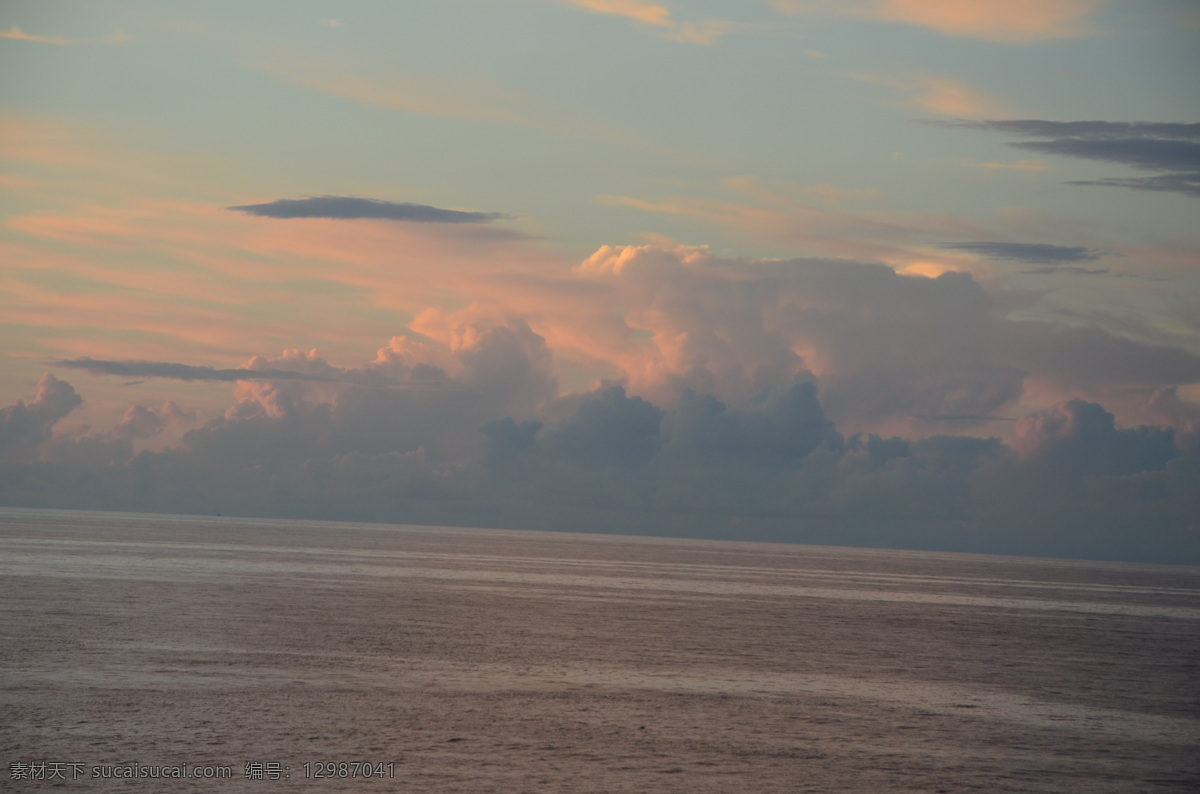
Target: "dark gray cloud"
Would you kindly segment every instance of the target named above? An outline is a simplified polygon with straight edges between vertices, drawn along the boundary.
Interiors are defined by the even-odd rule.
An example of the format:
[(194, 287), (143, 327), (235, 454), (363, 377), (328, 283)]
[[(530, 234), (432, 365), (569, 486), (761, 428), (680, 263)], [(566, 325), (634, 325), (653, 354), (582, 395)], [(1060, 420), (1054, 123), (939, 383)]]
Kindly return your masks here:
[(54, 424), (66, 416), (82, 403), (82, 399), (70, 384), (62, 381), (47, 373), (40, 380), (36, 398), (30, 402), (19, 401), (0, 410), (0, 460), (35, 460), (39, 446), (50, 438)]
[(162, 433), (167, 427), (196, 419), (195, 414), (183, 411), (174, 401), (167, 401), (162, 406), (152, 407), (136, 404), (131, 406), (111, 432), (91, 432), (89, 425), (73, 429), (50, 438), (48, 434), (39, 451), (43, 458), (57, 462), (81, 465), (93, 470), (99, 467), (126, 465), (134, 456), (134, 444), (137, 440), (151, 438)]
[(661, 443), (660, 427), (664, 413), (662, 409), (639, 397), (629, 397), (621, 386), (610, 386), (590, 395), (580, 402), (574, 414), (557, 425), (548, 435), (545, 445), (551, 456), (584, 466), (634, 466), (648, 462), (657, 454)]
[[(46, 378), (36, 400), (2, 409), (8, 423), (33, 428), (44, 458), (0, 459), (0, 504), (593, 531), (1191, 563), (1200, 562), (1200, 543), (1186, 528), (1200, 512), (1200, 475), (1191, 440), (1157, 428), (1121, 428), (1100, 405), (1076, 400), (1022, 418), (1013, 448), (993, 438), (956, 437), (843, 439), (824, 413), (811, 380), (766, 392), (750, 406), (738, 408), (698, 391), (674, 408), (629, 395), (619, 386), (598, 387), (552, 421), (513, 418), (513, 412), (529, 412), (543, 390), (513, 390), (497, 366), (524, 349), (531, 377), (544, 379), (540, 349), (518, 324), (477, 347), (474, 374), (455, 377), (475, 385), (445, 395), (346, 386), (334, 397), (320, 398), (313, 383), (256, 384), (242, 401), (165, 452), (133, 454), (132, 439), (153, 435), (182, 414), (177, 407), (131, 408), (114, 433), (67, 433), (46, 443), (51, 430), (80, 400), (68, 383)], [(461, 445), (450, 445), (446, 436), (458, 432)]]
[(946, 415), (913, 415), (912, 418), (930, 422), (974, 422), (997, 421), (1005, 422), (1016, 421), (1015, 419), (1010, 417), (969, 414), (948, 414)]
[(160, 378), (194, 382), (252, 382), (285, 381), (351, 384), (395, 388), (446, 386), (445, 375), (439, 368), (421, 363), (409, 368), (374, 364), (365, 368), (337, 368), (318, 358), (283, 358), (275, 360), (256, 355), (246, 367), (221, 369), (170, 362), (159, 362), (139, 360), (98, 360), (87, 357), (50, 361), (49, 365), (82, 370), (95, 375), (111, 375), (128, 378)]
[(1116, 122), (1093, 121), (1059, 122), (1043, 120), (994, 120), (972, 121), (927, 121), (935, 126), (964, 128), (1002, 133), (1013, 136), (1044, 139), (1013, 141), (1010, 146), (1044, 154), (1085, 159), (1124, 165), (1138, 170), (1164, 172), (1156, 176), (1131, 178), (1123, 177), (1073, 181), (1068, 184), (1124, 187), (1146, 191), (1173, 192), (1200, 198), (1200, 124), (1186, 123)]
[(970, 241), (966, 242), (948, 242), (939, 244), (943, 248), (977, 254), (988, 258), (1022, 262), (1031, 264), (1052, 265), (1066, 264), (1094, 260), (1103, 256), (1105, 252), (1080, 246), (1062, 246), (1046, 244), (1036, 244), (981, 241)]
[(1058, 275), (1085, 276), (1104, 275), (1110, 272), (1108, 268), (1102, 268), (1092, 269), (1080, 267), (1062, 267), (1049, 266), (1020, 271), (1022, 274), (1043, 275)]
[(1200, 382), (1200, 356), (1176, 347), (1148, 344), (1115, 335), (1097, 327), (1065, 327), (1038, 321), (996, 323), (993, 338), (996, 356), (1016, 368), (1074, 391), (1092, 391), (1104, 384), (1112, 386), (1143, 386), (1155, 389)]
[(1117, 429), (1114, 416), (1098, 404), (1074, 398), (1062, 404), (1022, 417), (1017, 426), (1016, 448), (1030, 459), (1042, 464), (1060, 476), (1070, 473), (1093, 475), (1127, 475), (1163, 470), (1177, 454), (1172, 430), (1153, 427)]
[(152, 437), (160, 434), (168, 425), (196, 418), (194, 413), (184, 411), (173, 401), (168, 400), (160, 407), (148, 407), (136, 404), (130, 407), (114, 430), (114, 434), (117, 438), (128, 441)]
[(669, 424), (670, 442), (675, 452), (686, 457), (697, 455), (734, 460), (744, 463), (759, 462), (775, 465), (799, 462), (823, 444), (834, 450), (842, 449), (843, 441), (834, 424), (827, 419), (818, 399), (815, 382), (803, 381), (788, 387), (768, 388), (756, 395), (747, 410), (732, 408), (711, 395), (685, 391)]
[[(389, 372), (395, 379), (427, 377), (435, 388), (377, 388), (370, 382), (343, 382), (334, 387), (294, 379), (252, 384), (225, 414), (184, 435), (184, 447), (208, 466), (259, 465), (275, 470), (292, 466), (297, 460), (324, 459), (345, 455), (416, 455), (429, 462), (457, 461), (477, 453), (481, 439), (479, 428), (490, 421), (507, 417), (526, 417), (538, 412), (556, 391), (549, 354), (543, 339), (519, 321), (480, 331), (471, 344), (455, 352), (460, 369), (452, 379), (437, 367), (398, 361), (388, 362)], [(323, 369), (330, 366), (315, 356), (291, 357), (292, 365)]]
[(1127, 178), (1107, 178), (1099, 180), (1070, 180), (1067, 184), (1086, 186), (1101, 186), (1122, 187), (1146, 191), (1173, 192), (1200, 198), (1200, 171), (1194, 172), (1182, 172), (1151, 177)]
[(426, 223), (482, 223), (511, 218), (505, 213), (449, 210), (415, 203), (401, 203), (356, 197), (321, 196), (298, 199), (282, 199), (267, 203), (250, 205), (232, 206), (228, 209), (262, 217), (286, 219), (303, 218), (353, 219), (377, 219)]
[(1171, 140), (1200, 141), (1200, 123), (1078, 121), (1072, 122), (1026, 119), (1027, 120), (932, 121), (927, 123), (937, 126), (958, 127), (995, 131), (1028, 137), (1088, 139), (1096, 140), (1162, 139)]

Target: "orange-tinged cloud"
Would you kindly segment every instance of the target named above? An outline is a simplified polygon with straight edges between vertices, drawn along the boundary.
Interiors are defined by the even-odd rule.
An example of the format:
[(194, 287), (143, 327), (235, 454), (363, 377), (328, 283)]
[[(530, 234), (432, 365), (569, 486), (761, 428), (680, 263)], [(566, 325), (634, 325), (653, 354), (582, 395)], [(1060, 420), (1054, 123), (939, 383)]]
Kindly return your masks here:
[(677, 22), (671, 18), (670, 10), (662, 6), (637, 0), (560, 0), (564, 3), (593, 13), (620, 16), (650, 26), (658, 31), (656, 35), (661, 38), (684, 43), (710, 45), (723, 35), (731, 31), (748, 27), (729, 20), (711, 19), (696, 21)]
[[(356, 289), (379, 306), (415, 312), (430, 302), (443, 302), (473, 280), (493, 271), (515, 275), (545, 266), (547, 259), (525, 238), (489, 229), (452, 229), (430, 224), (402, 224), (368, 220), (305, 219), (298, 221), (247, 217), (205, 204), (145, 201), (117, 208), (102, 206), (81, 207), (79, 213), (44, 213), (11, 218), (8, 227), (36, 240), (52, 241), (91, 252), (89, 256), (77, 256), (71, 272), (94, 281), (157, 291), (164, 296), (195, 298), (204, 295), (237, 301), (237, 290), (253, 289), (242, 301), (262, 300), (287, 284), (337, 284)], [(151, 258), (173, 266), (149, 270), (140, 263)]]
[(1096, 0), (987, 0), (882, 0), (867, 14), (873, 18), (927, 27), (948, 35), (983, 39), (1002, 43), (1017, 44), (1081, 36), (1093, 31), (1086, 20), (1101, 4)]
[(434, 75), (420, 70), (398, 71), (390, 64), (365, 57), (359, 58), (349, 65), (338, 65), (313, 58), (312, 54), (277, 48), (266, 54), (248, 49), (241, 55), (248, 68), (267, 73), (289, 84), (362, 104), (415, 114), (461, 119), (476, 119), (522, 125), (559, 134), (585, 138), (622, 138), (632, 143), (641, 139), (614, 125), (611, 119), (598, 117), (581, 107), (527, 94), (514, 89), (493, 74), (469, 73), (454, 75)]
[(907, 95), (909, 101), (926, 110), (945, 115), (960, 117), (1005, 117), (1012, 113), (1001, 103), (960, 80), (926, 74), (913, 74), (908, 76), (874, 75), (848, 75), (853, 79), (867, 83), (899, 89)]
[(112, 35), (108, 38), (91, 40), (81, 39), (70, 39), (59, 36), (44, 36), (26, 33), (18, 27), (13, 26), (7, 31), (0, 31), (0, 38), (63, 46), (61, 45), (94, 43), (111, 44), (124, 44), (133, 38), (114, 26)]
[(909, 263), (896, 271), (904, 275), (917, 276), (928, 278), (935, 278), (947, 272), (962, 272), (966, 269), (953, 263), (942, 261), (926, 261), (918, 260)]
[(5, 116), (0, 119), (0, 159), (17, 163), (76, 167), (96, 160), (86, 141), (84, 131), (75, 126), (65, 123), (56, 123), (40, 118)]
[(13, 40), (26, 41), (56, 45), (66, 45), (68, 42), (67, 38), (55, 36), (42, 36), (26, 33), (16, 26), (12, 26), (8, 31), (0, 31), (0, 38)]
[(56, 329), (89, 329), (93, 331), (113, 330), (118, 338), (144, 334), (181, 340), (212, 348), (235, 349), (246, 329), (233, 322), (229, 306), (212, 303), (206, 306), (186, 306), (182, 302), (154, 300), (152, 296), (130, 290), (108, 289), (93, 293), (44, 288), (14, 280), (5, 280), (3, 287), (7, 295), (5, 313), (7, 322)]
[[(0, 157), (28, 170), (31, 189), (21, 191), (20, 202), (5, 223), (10, 243), (21, 246), (20, 268), (36, 268), (58, 256), (74, 264), (62, 272), (103, 283), (148, 287), (162, 283), (162, 290), (177, 296), (227, 298), (236, 285), (254, 284), (249, 299), (284, 285), (340, 284), (380, 305), (419, 310), (423, 300), (447, 301), (452, 282), (493, 270), (520, 274), (547, 261), (536, 244), (505, 228), (438, 228), (434, 225), (312, 219), (294, 221), (249, 217), (222, 208), (295, 192), (294, 186), (273, 194), (232, 193), (240, 184), (253, 183), (257, 189), (280, 190), (278, 179), (218, 161), (127, 150), (99, 132), (45, 119), (7, 118), (0, 130)], [(403, 277), (406, 273), (425, 286), (419, 299)], [(181, 200), (170, 186), (186, 183), (189, 200)], [(418, 272), (433, 262), (443, 263), (426, 279)], [(169, 277), (179, 290), (163, 283)]]
[[(23, 208), (9, 217), (0, 251), (9, 265), (2, 311), (12, 330), (3, 347), (6, 356), (20, 356), (24, 350), (52, 351), (67, 359), (81, 354), (108, 360), (140, 345), (160, 360), (182, 359), (223, 365), (256, 351), (299, 343), (319, 344), (337, 351), (355, 350), (396, 333), (408, 319), (428, 307), (462, 305), (465, 295), (499, 304), (521, 290), (495, 280), (501, 274), (510, 279), (541, 269), (567, 270), (566, 263), (549, 260), (534, 242), (505, 229), (320, 219), (288, 220), (248, 217), (223, 207), (263, 198), (262, 194), (229, 194), (230, 187), (246, 180), (269, 186), (271, 181), (242, 172), (236, 177), (189, 159), (155, 154), (147, 161), (81, 130), (47, 121), (17, 120), (5, 125), (3, 156), (38, 174), (23, 195)], [(167, 186), (183, 182), (193, 195), (213, 190), (211, 201), (166, 198)], [(86, 349), (71, 346), (86, 338)], [(528, 295), (523, 307), (534, 309)]]
[[(806, 368), (832, 379), (847, 366), (842, 353), (805, 328), (784, 330), (777, 306), (771, 263), (750, 263), (744, 273), (702, 248), (603, 248), (576, 270), (532, 241), (495, 230), (357, 220), (258, 218), (220, 209), (270, 198), (260, 194), (225, 195), (215, 202), (173, 200), (155, 196), (130, 197), (119, 184), (110, 195), (24, 213), (10, 220), (11, 244), (25, 249), (0, 293), (8, 297), (3, 314), (51, 358), (148, 359), (229, 367), (257, 352), (299, 346), (359, 350), (399, 334), (406, 340), (388, 344), (376, 359), (434, 363), (454, 376), (466, 366), (464, 357), (494, 329), (526, 326), (542, 338), (556, 363), (573, 367), (575, 388), (585, 388), (589, 377), (625, 382), (631, 392), (671, 399), (681, 382), (744, 403), (763, 382), (788, 383)], [(766, 207), (743, 206), (737, 219), (752, 227), (787, 229), (789, 214), (802, 214), (810, 234), (820, 234), (823, 225), (875, 232), (871, 242), (886, 248), (889, 224), (811, 208), (797, 212), (787, 194), (742, 177), (731, 184)], [(703, 220), (735, 207), (693, 205), (682, 208)], [(790, 290), (789, 299), (813, 308), (822, 299), (810, 290)], [(260, 403), (269, 409), (275, 392), (262, 391)]]
[(997, 116), (1006, 113), (1000, 104), (959, 80), (923, 75), (915, 78), (915, 99), (922, 107), (945, 115), (964, 116)]
[(599, 14), (614, 15), (625, 17), (642, 23), (659, 26), (673, 26), (669, 10), (664, 7), (635, 0), (562, 0), (568, 4)]
[(343, 97), (353, 101), (412, 113), (457, 118), (487, 119), (519, 123), (531, 123), (528, 114), (516, 109), (528, 104), (523, 98), (499, 86), (393, 73), (369, 76), (354, 73), (306, 60), (260, 64), (258, 68), (297, 85), (319, 92)]
[(731, 21), (723, 20), (706, 20), (698, 22), (686, 22), (676, 25), (672, 31), (661, 34), (663, 38), (679, 42), (706, 45), (713, 45), (717, 39), (728, 32), (743, 28), (739, 25)]
[(1088, 19), (1104, 4), (1103, 0), (927, 0), (765, 0), (782, 13), (845, 17), (906, 24), (927, 28), (946, 35), (973, 38), (1005, 44), (1023, 44), (1089, 35), (1097, 31)]
[(716, 228), (729, 230), (758, 245), (765, 241), (785, 245), (797, 255), (838, 257), (881, 262), (901, 268), (915, 261), (945, 261), (948, 266), (959, 258), (936, 252), (922, 251), (913, 247), (930, 238), (977, 236), (981, 231), (956, 219), (936, 214), (879, 212), (855, 214), (812, 206), (763, 185), (755, 177), (734, 177), (725, 184), (746, 198), (740, 201), (687, 197), (672, 197), (647, 200), (636, 197), (602, 196), (596, 200), (602, 204), (631, 207), (658, 214), (665, 214), (695, 219), (702, 228)]
[[(755, 241), (778, 241), (789, 257), (813, 255), (849, 261), (722, 260), (704, 248), (670, 245), (602, 247), (576, 267), (540, 243), (493, 226), (398, 223), (373, 220), (281, 219), (248, 216), (221, 208), (279, 196), (226, 187), (214, 201), (175, 198), (133, 189), (123, 157), (109, 157), (108, 171), (80, 144), (95, 183), (88, 191), (10, 216), (1, 254), (10, 265), (0, 286), (5, 317), (19, 329), (21, 351), (9, 337), (4, 354), (52, 350), (62, 358), (136, 358), (229, 366), (257, 352), (297, 347), (360, 352), (395, 336), (376, 358), (436, 362), (450, 373), (465, 364), (455, 357), (499, 327), (525, 327), (541, 337), (557, 362), (571, 365), (576, 388), (590, 377), (622, 381), (632, 393), (669, 401), (683, 383), (735, 401), (746, 401), (762, 383), (786, 384), (807, 370), (830, 384), (847, 383), (860, 368), (913, 360), (932, 379), (937, 356), (958, 353), (954, 316), (927, 338), (921, 324), (938, 303), (919, 304), (874, 337), (854, 330), (890, 309), (888, 289), (971, 301), (963, 315), (988, 311), (979, 282), (947, 272), (982, 267), (969, 256), (937, 249), (934, 241), (998, 239), (958, 218), (921, 213), (837, 211), (804, 203), (813, 190), (847, 202), (870, 193), (794, 185), (742, 176), (725, 180), (726, 198), (616, 197), (608, 201), (694, 221), (697, 229), (726, 229)], [(175, 184), (191, 172), (168, 157), (157, 162), (162, 183)], [(879, 287), (864, 305), (854, 296), (861, 283)], [(884, 262), (907, 278), (861, 261)], [(876, 409), (870, 406), (845, 413), (863, 417)]]

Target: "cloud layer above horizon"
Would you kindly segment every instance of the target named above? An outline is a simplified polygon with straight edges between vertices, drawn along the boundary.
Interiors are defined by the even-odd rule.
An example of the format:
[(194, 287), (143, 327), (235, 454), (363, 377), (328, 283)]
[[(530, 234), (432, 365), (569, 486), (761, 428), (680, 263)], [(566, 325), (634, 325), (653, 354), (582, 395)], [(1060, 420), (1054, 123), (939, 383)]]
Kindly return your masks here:
[[(1166, 561), (1200, 558), (1188, 513), (1200, 502), (1162, 497), (1200, 489), (1200, 412), (1177, 397), (1178, 386), (1200, 383), (1200, 356), (1098, 333), (1006, 319), (992, 296), (968, 273), (905, 277), (882, 265), (828, 260), (722, 260), (701, 249), (644, 246), (600, 249), (570, 276), (541, 285), (562, 295), (564, 306), (519, 317), (474, 306), (455, 311), (429, 309), (359, 368), (336, 367), (315, 351), (256, 356), (238, 369), (143, 361), (62, 360), (53, 365), (106, 376), (235, 382), (234, 399), (223, 414), (183, 432), (178, 443), (156, 452), (145, 443), (185, 420), (179, 407), (132, 405), (112, 432), (64, 425), (82, 400), (69, 384), (46, 374), (35, 399), (9, 405), (0, 417), (6, 503), (504, 526), (611, 528), (618, 519), (623, 531)], [(1066, 395), (1095, 388), (1098, 378), (1120, 386), (1121, 400), (1134, 395), (1148, 424), (1122, 429), (1099, 403), (1072, 397), (1021, 417), (1008, 416), (1029, 389)], [(582, 391), (564, 391), (559, 382), (562, 359), (606, 361), (611, 376)], [(1123, 536), (1119, 528), (1146, 509), (1160, 517), (1138, 535)], [(78, 488), (83, 468), (99, 472), (92, 488)]]
[(271, 1), (230, 10), (159, 0), (99, 0), (66, 15), (57, 5), (20, 0), (0, 11), (0, 69), (29, 77), (8, 87), (0, 133), (0, 363), (0, 505), (39, 505), (610, 531), (1200, 563), (1195, 522), (1200, 481), (1200, 239), (1195, 224), (1200, 168), (1200, 105), (1184, 76), (1196, 72), (1196, 17), (1176, 3), (771, 0), (685, 4), (664, 0), (451, 0), (427, 5), (346, 3), (333, 19)]

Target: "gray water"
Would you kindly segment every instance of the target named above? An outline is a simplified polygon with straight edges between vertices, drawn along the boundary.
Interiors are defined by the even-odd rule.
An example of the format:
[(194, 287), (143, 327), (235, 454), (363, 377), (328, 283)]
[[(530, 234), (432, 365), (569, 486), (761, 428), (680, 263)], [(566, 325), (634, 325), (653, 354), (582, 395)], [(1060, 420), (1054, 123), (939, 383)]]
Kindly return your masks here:
[[(1200, 568), (823, 547), (425, 527), (3, 509), (0, 513), (0, 705), (1, 789), (107, 791), (360, 791), (469, 792), (1200, 791)], [(99, 770), (135, 765), (228, 767), (228, 780), (108, 779)], [(40, 761), (67, 780), (12, 780)]]

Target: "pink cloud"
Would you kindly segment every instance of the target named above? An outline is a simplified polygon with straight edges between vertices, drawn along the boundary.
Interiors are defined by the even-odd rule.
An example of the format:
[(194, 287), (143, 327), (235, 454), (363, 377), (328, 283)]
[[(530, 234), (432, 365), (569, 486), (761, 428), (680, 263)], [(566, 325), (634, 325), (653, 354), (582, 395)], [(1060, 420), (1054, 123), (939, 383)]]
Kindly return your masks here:
[(978, 39), (1005, 44), (1027, 44), (1094, 34), (1096, 30), (1089, 18), (1104, 5), (1103, 0), (1011, 0), (1004, 2), (989, 0), (765, 0), (768, 4), (785, 13), (836, 16), (906, 24), (926, 28), (946, 35)]
[(756, 245), (768, 240), (803, 255), (832, 256), (884, 262), (898, 269), (912, 268), (937, 273), (953, 270), (971, 270), (984, 274), (987, 268), (967, 257), (926, 246), (927, 241), (957, 236), (971, 239), (985, 232), (976, 224), (947, 214), (833, 210), (803, 202), (785, 192), (768, 187), (753, 177), (739, 177), (725, 181), (725, 186), (738, 195), (735, 199), (717, 199), (673, 196), (648, 199), (625, 196), (602, 196), (597, 199), (601, 204), (632, 207), (652, 213), (695, 219), (698, 229), (716, 228), (729, 230)]
[(665, 7), (644, 2), (640, 0), (562, 0), (567, 4), (598, 14), (617, 15), (647, 24), (661, 26), (673, 26), (669, 10)]
[(725, 33), (750, 27), (729, 20), (711, 19), (697, 21), (678, 22), (672, 19), (669, 8), (640, 0), (559, 0), (565, 4), (596, 14), (620, 16), (656, 30), (659, 37), (678, 42), (706, 45), (711, 45)]
[(1087, 19), (1103, 4), (1097, 0), (1008, 0), (998, 3), (987, 0), (883, 0), (863, 12), (869, 18), (898, 22), (929, 28), (948, 35), (975, 38), (1010, 44), (1020, 44), (1081, 36), (1094, 32)]
[(905, 103), (939, 114), (957, 117), (1002, 117), (1011, 115), (1012, 111), (997, 100), (960, 80), (941, 76), (919, 73), (913, 73), (906, 75), (849, 75), (850, 78), (858, 81), (897, 89), (905, 94)]
[(8, 31), (0, 31), (0, 38), (15, 40), (58, 45), (64, 45), (68, 43), (67, 39), (63, 37), (53, 36), (43, 36), (26, 33), (16, 26), (12, 26)]

